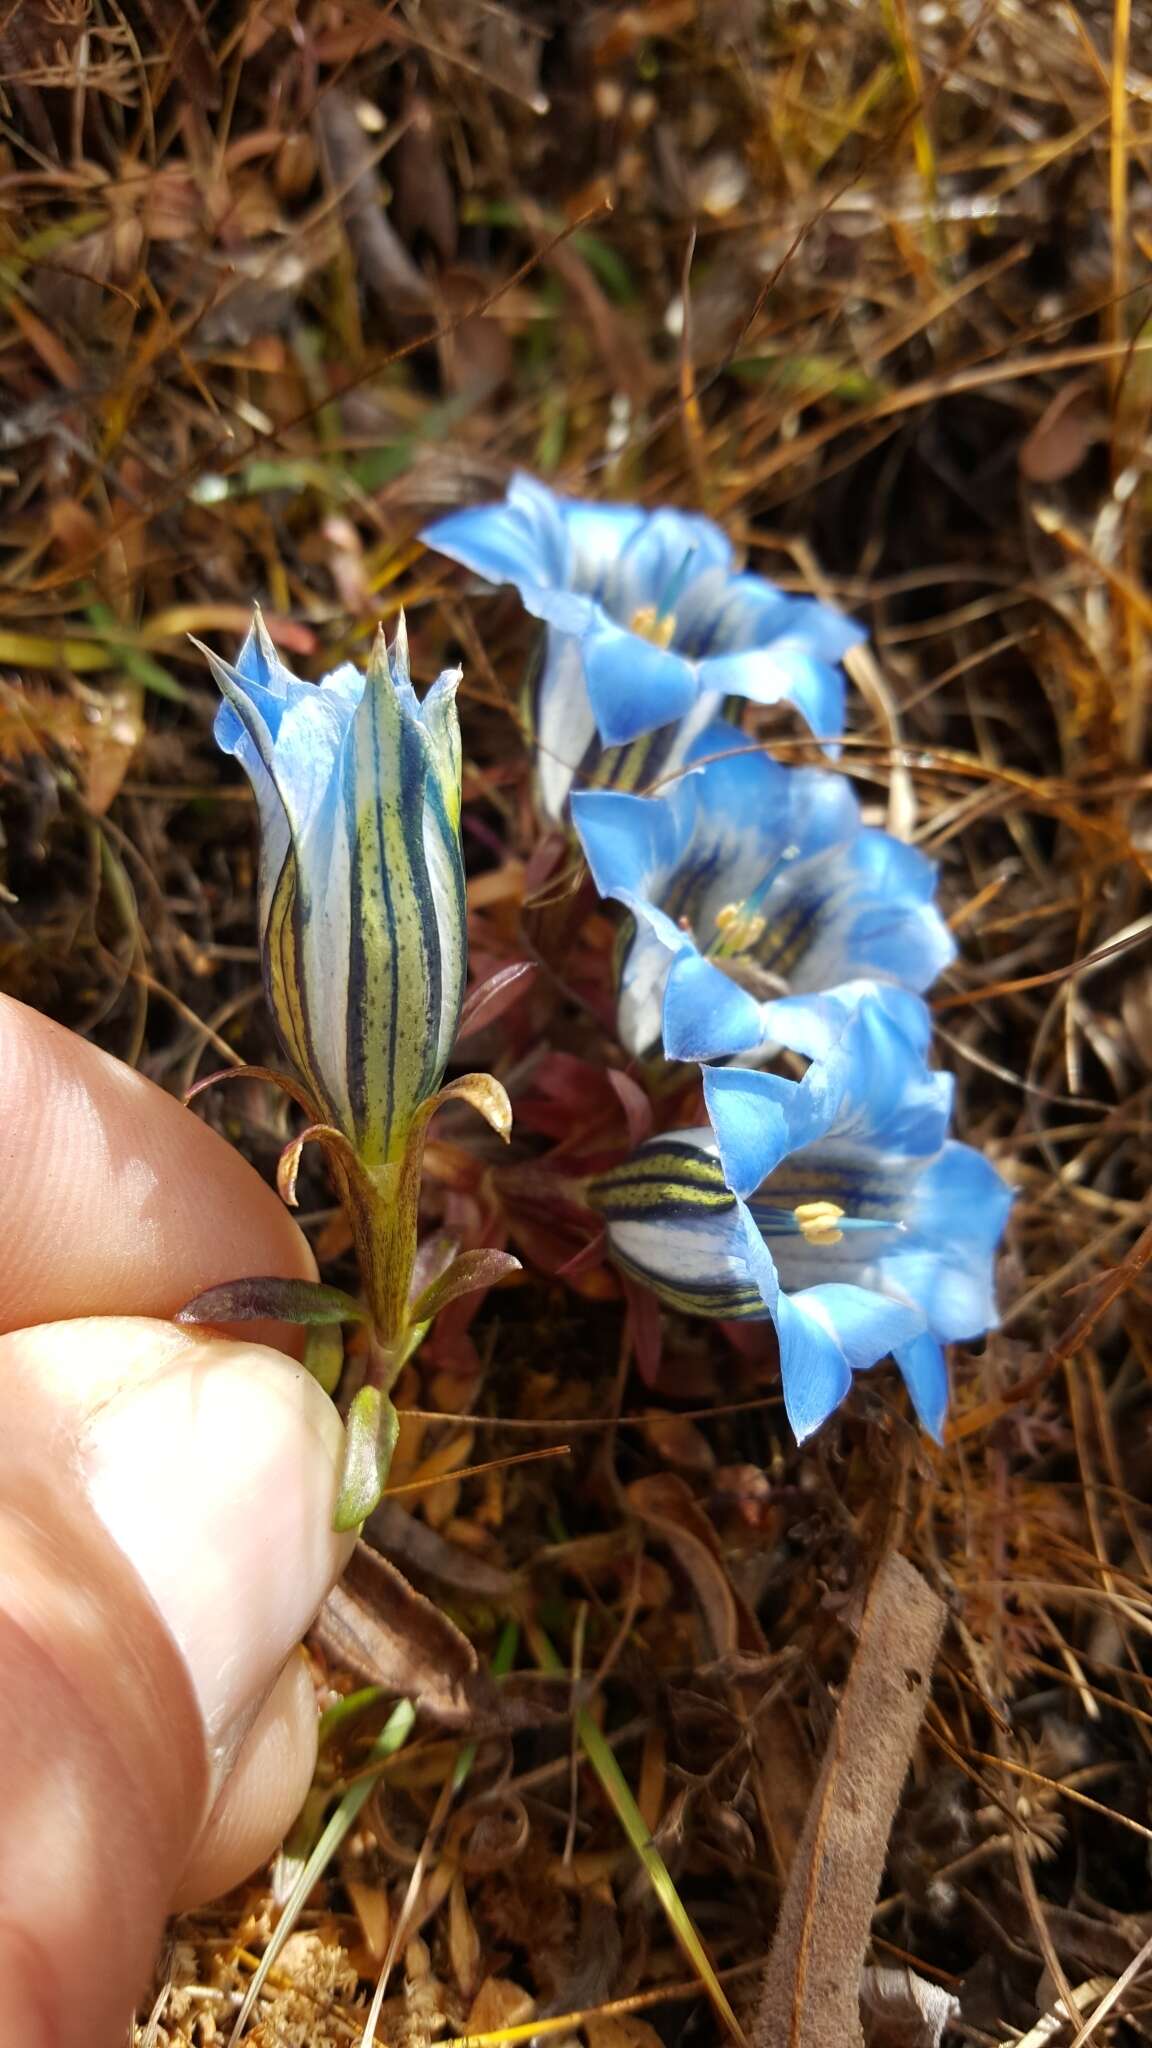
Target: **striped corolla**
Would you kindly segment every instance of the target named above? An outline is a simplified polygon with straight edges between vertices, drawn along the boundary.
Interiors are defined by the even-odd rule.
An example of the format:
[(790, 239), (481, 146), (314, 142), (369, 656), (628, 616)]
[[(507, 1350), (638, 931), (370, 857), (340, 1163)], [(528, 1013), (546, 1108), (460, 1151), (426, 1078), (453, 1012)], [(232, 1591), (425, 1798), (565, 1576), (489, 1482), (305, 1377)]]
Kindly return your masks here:
[(842, 734), (844, 711), (843, 655), (863, 638), (862, 628), (822, 602), (786, 594), (764, 578), (736, 571), (731, 542), (708, 518), (675, 510), (576, 500), (557, 494), (530, 476), (518, 474), (503, 501), (450, 513), (424, 530), (423, 540), (493, 584), (514, 584), (526, 609), (547, 624), (534, 707), (539, 802), (546, 817), (560, 823), (573, 785), (645, 786), (686, 759), (686, 750), (730, 698), (794, 706), (815, 734), (834, 748)]
[(220, 747), (240, 760), (254, 788), (260, 820), (259, 914), (264, 980), (278, 1035), (323, 1124), (335, 1127), (370, 1171), (402, 1159), (415, 1113), (437, 1090), (456, 1033), (466, 973), (465, 894), (460, 838), (461, 749), (455, 700), (459, 671), (444, 672), (419, 702), (412, 687), (403, 622), (390, 651), (379, 635), (365, 674), (347, 663), (315, 684), (297, 680), (280, 661), (258, 614), (235, 664), (208, 655), (223, 698), (214, 728)]
[(615, 1261), (670, 1305), (688, 1313), (728, 1319), (770, 1318), (778, 1334), (785, 1407), (798, 1440), (810, 1435), (844, 1398), (854, 1374), (893, 1354), (924, 1428), (939, 1439), (948, 1402), (944, 1343), (975, 1338), (995, 1324), (994, 1259), (1011, 1200), (1006, 1184), (980, 1153), (947, 1137), (952, 1091), (951, 1077), (932, 1071), (883, 1006), (867, 996), (852, 1011), (837, 1043), (797, 1084), (757, 1069), (708, 1068), (703, 1076), (711, 1127), (678, 1131), (647, 1141), (630, 1159), (590, 1183), (589, 1199), (603, 1219)]
[(781, 1044), (816, 1058), (832, 1044), (853, 1003), (869, 983), (887, 984), (881, 999), (909, 1037), (924, 1037), (928, 1019), (917, 996), (955, 955), (955, 945), (934, 903), (936, 868), (922, 854), (882, 831), (863, 826), (858, 801), (843, 776), (818, 769), (788, 769), (718, 725), (702, 738), (703, 764), (678, 777), (664, 794), (647, 798), (616, 791), (574, 792), (571, 814), (598, 890), (627, 907), (633, 921), (619, 966), (618, 1027), (625, 1048), (640, 1056), (659, 1048), (675, 1059), (764, 1058)]

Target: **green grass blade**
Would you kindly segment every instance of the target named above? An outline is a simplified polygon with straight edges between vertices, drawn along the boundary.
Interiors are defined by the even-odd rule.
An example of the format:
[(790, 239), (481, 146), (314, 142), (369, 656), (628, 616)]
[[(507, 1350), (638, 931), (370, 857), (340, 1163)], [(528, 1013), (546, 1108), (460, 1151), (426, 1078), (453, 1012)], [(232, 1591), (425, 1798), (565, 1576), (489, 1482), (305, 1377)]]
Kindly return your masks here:
[(372, 1767), (383, 1762), (401, 1748), (408, 1738), (415, 1720), (415, 1706), (407, 1699), (398, 1703), (371, 1749), (368, 1764), (344, 1793), (325, 1826), (292, 1889), (279, 1920), (250, 1983), (227, 2046), (236, 2048), (269, 1974), (292, 1931), (310, 1891), (346, 1837), (375, 1786), (377, 1774)]
[[(746, 2048), (746, 2039), (661, 1855), (653, 1841), (615, 1755), (599, 1727), (586, 1709), (578, 1709), (575, 1716), (577, 1736), (611, 1803), (632, 1848), (639, 1859), (672, 1930), (700, 1978), (732, 2039)], [(561, 1675), (565, 1668), (548, 1637), (537, 1627), (531, 1630), (532, 1645), (542, 1670)]]

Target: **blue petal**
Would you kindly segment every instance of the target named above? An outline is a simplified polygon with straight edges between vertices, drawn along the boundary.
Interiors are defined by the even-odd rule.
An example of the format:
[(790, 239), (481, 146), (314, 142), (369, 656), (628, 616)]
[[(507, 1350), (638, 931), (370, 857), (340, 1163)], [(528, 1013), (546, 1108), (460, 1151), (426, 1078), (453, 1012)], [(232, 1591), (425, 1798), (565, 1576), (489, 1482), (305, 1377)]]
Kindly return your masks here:
[(673, 962), (666, 982), (662, 1019), (663, 1043), (667, 1058), (699, 1062), (755, 1050), (762, 1041), (761, 1005), (739, 985), (692, 948), (686, 947)]
[(712, 717), (692, 739), (685, 755), (685, 764), (720, 768), (738, 756), (751, 754), (766, 758), (758, 742), (741, 730), (739, 726), (722, 717)]
[(249, 686), (250, 700), (260, 707), (261, 713), (274, 736), (278, 729), (280, 715), (292, 692), (300, 687), (300, 682), (281, 660), (257, 609), (252, 623), (234, 663), (236, 675)]
[(780, 1342), (781, 1375), (787, 1418), (798, 1443), (808, 1438), (842, 1402), (851, 1387), (851, 1370), (836, 1339), (819, 1319), (806, 1316), (787, 1296), (780, 1295), (773, 1318)]
[(654, 516), (644, 508), (633, 505), (558, 498), (557, 504), (564, 522), (569, 542), (570, 580), (573, 587), (603, 602), (606, 591), (614, 580), (621, 557), (629, 550), (638, 535), (651, 524)]
[(770, 849), (769, 858), (774, 858), (788, 827), (781, 821), (791, 798), (790, 772), (727, 720), (712, 720), (692, 746), (691, 762), (696, 768), (701, 835), (720, 836), (729, 841), (736, 835), (750, 834)]
[(868, 980), (848, 981), (822, 993), (794, 995), (770, 1000), (761, 1006), (761, 1022), (765, 1050), (781, 1045), (813, 1060), (826, 1058), (841, 1037), (854, 1010), (866, 996), (877, 1002), (921, 1059), (927, 1054), (931, 1038), (931, 1013), (920, 997), (904, 988)]
[(575, 791), (571, 798), (571, 816), (599, 893), (610, 896), (648, 894), (651, 885), (681, 861), (691, 838), (698, 805), (697, 776), (686, 777), (664, 796), (656, 800), (615, 791)]
[(787, 1415), (799, 1442), (812, 1433), (845, 1396), (855, 1371), (867, 1369), (895, 1348), (913, 1342), (923, 1329), (923, 1320), (917, 1310), (863, 1288), (835, 1283), (808, 1288), (793, 1296), (781, 1295), (773, 1313), (780, 1339), (781, 1369)]
[(970, 1147), (950, 1140), (920, 1175), (910, 1193), (907, 1220), (910, 1239), (908, 1249), (886, 1253), (880, 1264), (885, 1284), (901, 1290), (923, 1307), (928, 1326), (943, 1341), (971, 1340), (996, 1324), (995, 1256), (1012, 1202), (1012, 1192), (988, 1161)]
[(752, 574), (742, 574), (731, 580), (722, 641), (718, 642), (717, 651), (730, 650), (771, 641), (782, 648), (793, 648), (826, 663), (839, 664), (850, 649), (866, 640), (866, 630), (855, 620), (818, 600), (785, 594), (767, 580)]
[(709, 722), (692, 745), (688, 760), (698, 771), (699, 840), (731, 848), (738, 841), (743, 871), (759, 866), (755, 879), (757, 887), (786, 850), (793, 861), (855, 838), (859, 830), (859, 806), (850, 785), (843, 777), (811, 769), (789, 769), (774, 759), (762, 746), (723, 719)]
[(872, 883), (879, 894), (888, 893), (911, 902), (929, 903), (934, 895), (938, 872), (936, 864), (916, 849), (888, 833), (872, 828), (864, 828), (855, 849), (858, 872)]
[(860, 833), (853, 849), (853, 863), (861, 889), (868, 892), (852, 919), (847, 943), (857, 958), (870, 971), (889, 975), (916, 990), (926, 989), (956, 956), (956, 944), (933, 902), (937, 867), (917, 851), (887, 834), (867, 828)]
[(628, 538), (615, 565), (603, 582), (604, 601), (618, 621), (627, 625), (638, 610), (650, 608), (660, 617), (675, 616), (682, 599), (699, 576), (731, 568), (732, 545), (719, 528), (705, 518), (663, 507), (642, 518)]
[(867, 631), (860, 622), (815, 599), (792, 596), (790, 603), (790, 616), (779, 638), (779, 644), (795, 646), (825, 662), (839, 664), (850, 650), (867, 640)]
[(1013, 1191), (982, 1152), (951, 1140), (917, 1181), (917, 1207), (911, 1220), (915, 1229), (925, 1235), (937, 1234), (945, 1243), (954, 1236), (990, 1252), (1001, 1239), (1014, 1198)]
[(527, 611), (553, 628), (557, 634), (581, 638), (595, 627), (607, 623), (607, 616), (595, 600), (569, 588), (534, 583), (522, 578), (517, 586), (521, 601)]
[[(814, 1060), (801, 1084), (789, 1083), (762, 1071), (743, 1068), (705, 1069), (703, 1078), (706, 1102), (729, 1183), (740, 1193), (749, 1196), (785, 1155), (828, 1139), (911, 1160), (931, 1157), (944, 1142), (952, 1095), (952, 1077), (931, 1071), (876, 997), (866, 994), (852, 1011), (844, 1031), (826, 1056)], [(781, 1146), (776, 1115), (785, 1116), (784, 1142)]]
[(797, 649), (770, 644), (741, 652), (709, 657), (700, 663), (701, 687), (747, 698), (765, 706), (791, 701), (829, 753), (835, 752), (844, 729), (845, 685), (842, 670)]
[(588, 631), (582, 648), (586, 685), (600, 737), (605, 745), (621, 745), (656, 727), (673, 722), (691, 709), (699, 693), (695, 667), (682, 657), (612, 623), (605, 617)]
[(826, 1061), (812, 1064), (799, 1092), (810, 1104), (807, 1118), (792, 1119), (796, 1144), (827, 1135), (869, 1145), (882, 1152), (922, 1159), (936, 1152), (944, 1141), (953, 1093), (952, 1076), (930, 1070), (916, 1048), (876, 996), (866, 996), (852, 1013), (840, 1041)]
[(949, 1394), (947, 1366), (943, 1349), (935, 1337), (925, 1332), (908, 1344), (893, 1347), (893, 1356), (908, 1388), (916, 1414), (926, 1432), (938, 1443), (942, 1442)]
[(599, 790), (573, 793), (570, 811), (593, 878), (602, 895), (614, 897), (634, 914), (637, 930), (625, 953), (619, 977), (617, 1024), (621, 1041), (630, 1052), (645, 1057), (659, 1044), (665, 987), (671, 962), (692, 943), (678, 925), (657, 906), (664, 878), (675, 869), (691, 839), (697, 801), (697, 776), (687, 776), (660, 799), (641, 798), (623, 792)]
[(792, 1146), (791, 1118), (803, 1085), (765, 1072), (735, 1067), (706, 1068), (702, 1072), (706, 1105), (728, 1185), (741, 1197), (750, 1196)]
[(935, 907), (872, 900), (860, 907), (850, 923), (845, 950), (860, 971), (889, 976), (915, 991), (927, 989), (956, 956), (956, 944)]
[(432, 523), (420, 536), (425, 544), (459, 562), (492, 583), (526, 583), (537, 588), (562, 587), (569, 581), (569, 542), (561, 510), (563, 502), (534, 479), (521, 473), (512, 480), (505, 501), (459, 510)]

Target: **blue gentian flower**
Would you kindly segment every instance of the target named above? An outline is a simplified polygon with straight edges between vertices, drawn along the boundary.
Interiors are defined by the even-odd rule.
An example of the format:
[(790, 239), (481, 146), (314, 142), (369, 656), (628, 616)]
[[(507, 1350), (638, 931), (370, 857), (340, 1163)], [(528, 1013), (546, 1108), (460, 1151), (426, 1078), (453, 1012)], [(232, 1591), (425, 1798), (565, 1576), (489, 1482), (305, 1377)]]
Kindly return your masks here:
[(698, 1060), (767, 1055), (780, 1044), (817, 1058), (834, 1042), (864, 983), (891, 983), (883, 1001), (908, 1035), (926, 1045), (927, 1012), (907, 991), (923, 991), (954, 956), (954, 943), (933, 902), (936, 869), (922, 854), (883, 832), (862, 826), (858, 802), (846, 779), (823, 770), (783, 768), (762, 751), (725, 747), (727, 728), (714, 726), (700, 740), (706, 763), (679, 777), (664, 794), (647, 798), (616, 791), (573, 792), (571, 814), (597, 887), (631, 911), (635, 929), (625, 943), (619, 976), (618, 1027), (625, 1048), (642, 1056), (661, 1044), (669, 1058)]
[[(864, 636), (860, 627), (817, 600), (788, 596), (763, 578), (734, 571), (732, 545), (717, 526), (697, 514), (570, 500), (524, 474), (514, 476), (503, 502), (450, 513), (424, 531), (423, 540), (493, 583), (515, 584), (525, 608), (548, 626), (535, 708), (540, 802), (547, 817), (560, 821), (571, 785), (598, 782), (637, 788), (679, 763), (676, 743), (715, 719), (727, 698), (742, 697), (763, 705), (791, 702), (818, 736), (834, 744), (842, 734), (844, 707), (843, 655)], [(663, 731), (654, 744), (632, 744)], [(605, 760), (604, 749), (626, 751)]]
[(940, 1438), (948, 1399), (943, 1343), (977, 1337), (996, 1322), (992, 1264), (1011, 1200), (1008, 1188), (981, 1154), (946, 1137), (952, 1094), (951, 1077), (932, 1072), (883, 1007), (867, 996), (853, 1010), (838, 1043), (798, 1084), (762, 1071), (731, 1067), (705, 1069), (704, 1084), (712, 1128), (679, 1131), (648, 1141), (628, 1161), (592, 1182), (588, 1199), (604, 1217), (610, 1250), (619, 1263), (671, 1305), (697, 1315), (771, 1319), (778, 1334), (785, 1407), (798, 1440), (810, 1435), (844, 1398), (854, 1374), (893, 1354), (925, 1429)]
[(297, 680), (280, 660), (259, 615), (234, 665), (206, 652), (224, 699), (214, 727), (221, 749), (238, 757), (254, 788), (261, 827), (259, 910), (264, 981), (278, 1033), (323, 1122), (343, 1135), (369, 1170), (402, 1160), (415, 1112), (437, 1090), (456, 1032), (466, 972), (465, 896), (460, 839), (461, 753), (455, 698), (459, 671), (444, 672), (419, 703), (411, 685), (403, 623), (391, 651), (380, 636), (365, 674), (347, 663), (316, 684)]

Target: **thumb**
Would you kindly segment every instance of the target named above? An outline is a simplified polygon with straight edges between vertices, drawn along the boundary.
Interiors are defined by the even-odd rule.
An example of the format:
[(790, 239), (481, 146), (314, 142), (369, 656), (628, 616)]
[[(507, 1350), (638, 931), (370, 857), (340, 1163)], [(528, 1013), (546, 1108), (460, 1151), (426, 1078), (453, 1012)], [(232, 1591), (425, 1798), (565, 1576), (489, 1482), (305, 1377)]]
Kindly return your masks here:
[[(315, 1738), (299, 1677), (276, 1678), (345, 1560), (351, 1543), (330, 1530), (341, 1455), (341, 1428), (334, 1410), (301, 1366), (262, 1346), (188, 1335), (168, 1324), (141, 1319), (94, 1319), (39, 1327), (0, 1338), (0, 1960), (0, 2048), (118, 2048), (152, 1961), (174, 1893), (207, 1884), (215, 1866), (234, 1879), (238, 1840), (256, 1862), (292, 1817), (282, 1795), (297, 1797)], [(243, 1820), (228, 1814), (230, 1791), (243, 1786)], [(214, 1830), (226, 1840), (214, 1867)]]

